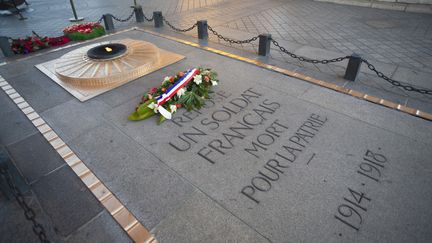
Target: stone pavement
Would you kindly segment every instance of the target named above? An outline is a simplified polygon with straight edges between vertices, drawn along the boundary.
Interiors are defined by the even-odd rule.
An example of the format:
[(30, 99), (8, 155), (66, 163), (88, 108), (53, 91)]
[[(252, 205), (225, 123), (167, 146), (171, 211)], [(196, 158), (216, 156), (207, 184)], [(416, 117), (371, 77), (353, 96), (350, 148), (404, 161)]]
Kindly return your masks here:
[[(159, 47), (187, 56), (184, 60), (83, 103), (75, 99), (33, 66), (60, 56), (74, 48), (69, 48), (0, 66), (0, 73), (30, 104), (103, 182), (160, 242), (276, 242), (299, 241), (326, 242), (344, 241), (365, 242), (375, 241), (402, 242), (410, 241), (425, 242), (432, 237), (430, 220), (432, 213), (428, 205), (432, 204), (430, 152), (432, 141), (431, 122), (342, 94), (264, 69), (139, 31), (129, 31), (122, 34), (109, 36), (102, 39), (136, 38), (156, 43)], [(35, 193), (41, 209), (40, 216), (49, 227), (49, 238), (72, 242), (92, 242), (96, 241), (115, 242), (127, 241), (125, 235), (64, 162), (58, 160), (45, 142), (5, 95), (1, 92), (4, 98), (1, 102), (6, 109), (0, 124), (2, 143), (6, 144), (16, 166), (30, 186), (30, 193)], [(168, 74), (198, 65), (209, 66), (218, 71), (221, 82), (213, 98), (202, 110), (189, 112), (180, 111), (172, 121), (157, 126), (154, 119), (138, 122), (127, 122), (127, 116), (134, 108), (143, 92), (159, 84), (161, 79)], [(1, 207), (18, 215), (20, 211), (13, 203)], [(8, 229), (3, 228), (2, 237), (13, 237)], [(224, 48), (219, 44), (209, 43), (213, 48)], [(22, 226), (27, 221), (16, 221)]]
[[(137, 31), (131, 31), (121, 36), (153, 41), (161, 47), (187, 56), (186, 60), (112, 91), (85, 103), (80, 103), (32, 66), (64, 54), (67, 49), (0, 66), (0, 73), (82, 158), (136, 216), (162, 242), (234, 242), (336, 241), (424, 241), (431, 238), (429, 221), (431, 214), (429, 208), (431, 192), (426, 185), (430, 184), (430, 166), (427, 162), (431, 155), (427, 148), (431, 145), (431, 123), (417, 118), (293, 79)], [(207, 19), (216, 30), (232, 38), (245, 39), (263, 31), (270, 33), (282, 44), (294, 53), (315, 58), (328, 58), (360, 51), (393, 77), (419, 87), (430, 88), (431, 44), (431, 15), (406, 13), (306, 1), (180, 1), (142, 1), (147, 15), (156, 9), (162, 10), (170, 21), (181, 27), (188, 27), (198, 19)], [(61, 242), (129, 241), (127, 236), (64, 162), (60, 160), (51, 148), (4, 93), (0, 91), (1, 105), (0, 141), (7, 149), (25, 182), (23, 189), (47, 227), (50, 239)], [(284, 135), (256, 157), (237, 144), (223, 156), (214, 150), (216, 165), (210, 166), (198, 153), (199, 146), (207, 147), (211, 140), (207, 137), (192, 145), (191, 152), (165, 153), (160, 149), (182, 141), (172, 139), (203, 125), (202, 120), (249, 88), (262, 90), (263, 96), (283, 105), (273, 116), (245, 136), (244, 144), (252, 143), (276, 119), (289, 127)], [(205, 114), (179, 113), (185, 123), (167, 123), (159, 128), (150, 121), (129, 124), (124, 117), (136, 103), (140, 94), (168, 73), (201, 64), (211, 66), (221, 73), (221, 98), (229, 93), (231, 97), (222, 99), (212, 108), (204, 109)], [(378, 79), (363, 67), (359, 80), (353, 83), (342, 79), (345, 64), (319, 66), (297, 62), (273, 49), (269, 58), (261, 58), (256, 55), (257, 45), (228, 45), (211, 36), (210, 46), (295, 71), (432, 113), (432, 98), (399, 90)], [(277, 167), (281, 172), (267, 193), (256, 189), (255, 199), (261, 202), (258, 206), (241, 192), (260, 171), (268, 170), (263, 163), (277, 153), (298, 127), (309, 117), (310, 113), (319, 114), (329, 119), (309, 147), (301, 151), (291, 169)], [(34, 11), (26, 14), (30, 19), (23, 23), (14, 17), (0, 17), (0, 35), (18, 36), (37, 29), (40, 34), (59, 35), (71, 14), (67, 1), (55, 2), (45, 0), (32, 3)], [(33, 239), (31, 229), (16, 204), (1, 197), (0, 212), (11, 225), (0, 229), (1, 241), (10, 241), (20, 234), (26, 239)], [(337, 214), (357, 213), (344, 206), (344, 198), (353, 186), (364, 188), (370, 202), (364, 198), (359, 207), (353, 206), (360, 215), (359, 233), (333, 217)], [(109, 12), (124, 17), (132, 11), (117, 1), (75, 1), (80, 16), (97, 16)], [(382, 151), (389, 163), (377, 171), (361, 159), (368, 149)], [(213, 140), (255, 106), (249, 106), (216, 129), (205, 130)], [(165, 27), (157, 32), (196, 42), (195, 31), (180, 35)], [(382, 176), (377, 184), (355, 171), (370, 172), (372, 177)], [(158, 143), (149, 142), (149, 137), (167, 133)], [(72, 114), (83, 123), (77, 124), (74, 119), (64, 119)], [(151, 23), (140, 26), (153, 31)], [(126, 27), (132, 23), (115, 24), (119, 27)], [(403, 62), (398, 55), (410, 58)], [(57, 20), (46, 19), (47, 13)], [(235, 88), (230, 80), (236, 80)], [(396, 216), (391, 209), (400, 212)]]
[[(221, 0), (181, 0), (153, 1), (137, 1), (143, 5), (145, 13), (150, 16), (153, 10), (161, 10), (167, 17), (178, 18), (181, 23), (192, 23), (200, 19), (208, 19), (212, 26), (222, 26), (247, 32), (251, 34), (270, 33), (275, 39), (289, 41), (304, 45), (350, 54), (354, 52), (362, 54), (367, 58), (381, 62), (400, 65), (408, 67), (423, 68), (432, 66), (432, 15), (373, 9), (302, 0), (284, 1), (268, 0), (264, 1), (250, 0), (225, 1)], [(60, 1), (45, 0), (34, 2), (30, 1), (32, 12), (25, 14), (29, 19), (25, 21), (20, 21), (15, 17), (0, 17), (0, 34), (14, 37), (18, 37), (30, 34), (32, 30), (45, 35), (60, 35), (63, 28), (69, 24), (65, 16), (72, 16), (69, 1)], [(103, 13), (112, 13), (118, 17), (127, 16), (130, 12), (129, 6), (133, 2), (106, 1), (100, 2), (96, 1), (82, 0), (75, 3), (79, 15), (86, 17), (86, 20), (97, 20)]]
[[(387, 75), (403, 83), (417, 87), (431, 89), (430, 76), (432, 72), (432, 15), (375, 9), (311, 1), (243, 0), (227, 1), (201, 0), (173, 1), (138, 1), (143, 5), (146, 15), (150, 16), (153, 10), (161, 10), (169, 21), (181, 28), (189, 27), (199, 19), (207, 19), (210, 25), (225, 36), (240, 39), (247, 39), (260, 33), (269, 33), (283, 46), (296, 54), (312, 58), (323, 58), (327, 59), (359, 53), (370, 61)], [(269, 63), (277, 63), (285, 68), (336, 83), (342, 82), (344, 86), (362, 91), (422, 110), (432, 112), (431, 97), (398, 89), (380, 79), (363, 65), (361, 75), (355, 83), (342, 80), (347, 62), (325, 65), (306, 63), (293, 59), (272, 46), (272, 51), (269, 58), (261, 61)], [(30, 18), (26, 21), (19, 21), (17, 17), (0, 17), (1, 34), (16, 37), (35, 30), (41, 34), (60, 35), (63, 27), (70, 24), (64, 16), (71, 16), (70, 6), (67, 1), (53, 3), (49, 0), (35, 2), (31, 7), (35, 11), (25, 14)], [(125, 18), (131, 11), (127, 4), (116, 1), (104, 1), (103, 3), (91, 1), (76, 1), (78, 13), (90, 20), (96, 20), (104, 13), (112, 13), (119, 17)], [(256, 53), (258, 42), (242, 45), (233, 45), (221, 42), (214, 36), (210, 34), (210, 40), (232, 47)], [(133, 25), (132, 21), (128, 23), (115, 23), (116, 27), (123, 27)], [(196, 30), (184, 34), (196, 37)], [(57, 19), (52, 22), (46, 15)], [(143, 26), (152, 26), (147, 23)]]

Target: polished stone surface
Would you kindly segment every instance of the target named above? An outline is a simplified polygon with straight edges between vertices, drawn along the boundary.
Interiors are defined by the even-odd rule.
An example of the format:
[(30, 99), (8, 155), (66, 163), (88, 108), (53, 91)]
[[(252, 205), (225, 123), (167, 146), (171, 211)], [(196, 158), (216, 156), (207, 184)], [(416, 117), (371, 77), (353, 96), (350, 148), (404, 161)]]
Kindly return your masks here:
[(16, 165), (25, 178), (28, 183), (33, 183), (38, 180), (43, 176), (56, 169), (66, 164), (64, 161), (40, 133), (36, 133), (19, 142), (9, 145), (8, 148), (10, 154)]
[(62, 237), (65, 237), (72, 233), (95, 216), (102, 211), (102, 207), (88, 189), (72, 171), (69, 167), (64, 166), (57, 170), (56, 170), (42, 178), (32, 185), (32, 189), (38, 198), (42, 208), (51, 219), (56, 233)]
[(122, 242), (120, 243), (133, 242), (126, 234), (117, 224), (107, 211), (103, 211), (103, 212), (90, 221), (74, 233), (68, 238), (64, 241), (69, 243), (98, 242), (102, 243), (105, 242)]

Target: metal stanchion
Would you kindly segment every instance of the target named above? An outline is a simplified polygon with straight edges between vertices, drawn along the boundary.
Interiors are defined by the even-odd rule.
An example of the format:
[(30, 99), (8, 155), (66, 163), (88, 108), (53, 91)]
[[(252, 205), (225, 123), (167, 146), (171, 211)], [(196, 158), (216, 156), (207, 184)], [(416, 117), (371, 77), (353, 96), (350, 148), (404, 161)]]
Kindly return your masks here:
[(157, 28), (163, 27), (163, 19), (162, 12), (160, 11), (157, 11), (153, 12), (154, 25), (156, 29)]
[(271, 39), (271, 34), (260, 34), (259, 37), (259, 45), (258, 54), (261, 56), (266, 56), (269, 54), (270, 50), (270, 46), (272, 38)]
[(107, 31), (114, 30), (114, 28), (113, 19), (111, 14), (105, 14), (103, 15), (103, 19), (105, 27), (105, 28)]
[(70, 0), (71, 7), (73, 12), (74, 18), (70, 18), (69, 21), (72, 22), (78, 22), (84, 20), (84, 18), (82, 17), (78, 17), (76, 11), (75, 6), (73, 0)]
[(134, 9), (136, 19), (136, 23), (137, 22), (139, 23), (144, 22), (144, 15), (143, 10), (141, 5), (136, 5), (133, 7)]
[(356, 78), (360, 70), (361, 65), (362, 61), (362, 58), (358, 55), (354, 53), (350, 56), (349, 60), (345, 74), (344, 79), (350, 80), (351, 81), (355, 81)]
[(13, 56), (14, 54), (11, 48), (11, 44), (9, 42), (9, 37), (1, 36), (0, 37), (0, 49), (1, 49), (4, 56), (7, 57)]
[(198, 38), (202, 40), (207, 40), (208, 38), (208, 29), (207, 20), (199, 20), (198, 22), (197, 20), (198, 34)]

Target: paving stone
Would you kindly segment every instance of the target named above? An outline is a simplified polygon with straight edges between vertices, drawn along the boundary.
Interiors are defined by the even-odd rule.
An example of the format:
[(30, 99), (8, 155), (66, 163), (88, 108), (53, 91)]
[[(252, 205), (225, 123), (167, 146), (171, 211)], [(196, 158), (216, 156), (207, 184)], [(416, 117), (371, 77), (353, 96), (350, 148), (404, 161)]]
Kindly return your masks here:
[[(4, 198), (0, 196), (0, 223), (3, 227), (0, 227), (0, 242), (22, 242), (35, 243), (40, 241), (34, 233), (32, 229), (32, 222), (27, 220), (24, 215), (24, 211), (19, 205), (14, 198), (8, 201)], [(51, 225), (51, 221), (44, 212), (39, 204), (36, 196), (30, 191), (24, 193), (24, 197), (29, 206), (36, 212), (36, 219), (44, 228), (48, 239), (52, 242), (63, 242), (61, 238), (57, 235)]]
[(113, 126), (106, 124), (101, 124), (100, 126), (82, 135), (71, 141), (72, 148), (78, 153), (80, 157), (121, 201), (147, 228), (152, 228), (164, 218), (177, 209), (180, 203), (191, 194), (193, 190), (191, 185), (169, 169), (154, 156), (138, 145), (127, 136)]
[(12, 78), (7, 79), (11, 86), (16, 89), (33, 108), (36, 112), (42, 112), (57, 105), (68, 101), (72, 99), (73, 97), (59, 86), (53, 82), (46, 76), (35, 68), (31, 66), (31, 71), (25, 73), (21, 75), (16, 76)]
[(19, 110), (19, 109), (16, 105), (3, 90), (0, 90), (0, 101), (2, 105), (2, 109), (0, 110), (0, 114), (3, 118), (3, 115), (9, 112), (11, 112)]
[(201, 192), (197, 191), (189, 199), (184, 202), (183, 206), (164, 220), (152, 230), (156, 238), (160, 242), (236, 242), (270, 242), (248, 226)]
[(367, 82), (362, 81), (356, 80), (355, 82), (351, 82), (351, 81), (347, 82), (345, 86), (344, 87), (355, 90), (356, 91), (362, 92), (366, 94), (384, 99), (391, 101), (395, 103), (405, 105), (407, 101), (408, 97), (404, 95), (395, 93), (391, 93), (383, 90), (384, 89), (377, 85), (375, 86), (367, 85)]
[(40, 133), (36, 133), (16, 143), (8, 145), (8, 149), (16, 165), (19, 169), (25, 178), (28, 183), (32, 183), (36, 181), (41, 177), (56, 169), (65, 164), (62, 158), (58, 154)]
[(65, 242), (72, 243), (95, 242), (101, 242), (99, 243), (108, 242), (132, 242), (132, 241), (107, 211), (104, 211), (89, 222), (81, 228), (72, 234)]
[(407, 106), (410, 107), (432, 114), (432, 107), (430, 103), (430, 102), (418, 99), (410, 98), (407, 101)]
[[(366, 122), (387, 130), (389, 130), (411, 138), (415, 140), (430, 144), (432, 143), (432, 133), (430, 129), (430, 122), (415, 117), (404, 113), (394, 111), (388, 108), (369, 104), (369, 102), (347, 96), (330, 90), (322, 89), (318, 87), (313, 87), (303, 94), (301, 98), (327, 108)], [(411, 124), (408, 127), (407, 124)]]
[(19, 141), (30, 135), (35, 133), (37, 131), (33, 125), (21, 111), (13, 111), (11, 112), (7, 112), (2, 114), (2, 118), (0, 122), (0, 144), (7, 145)]
[(82, 226), (102, 211), (102, 207), (93, 195), (72, 170), (68, 166), (64, 166), (59, 169), (45, 176), (31, 186), (32, 188), (38, 198), (43, 209), (51, 219), (53, 227), (57, 234), (63, 237), (67, 236)]
[(81, 102), (76, 99), (72, 99), (72, 100), (56, 106), (40, 114), (46, 121), (63, 140), (67, 142), (76, 137), (99, 125), (103, 122), (102, 115), (105, 112), (109, 110), (109, 106), (98, 100), (90, 100), (85, 102)]
[(7, 145), (18, 141), (30, 135), (35, 133), (37, 131), (31, 122), (27, 118), (18, 108), (14, 102), (0, 89), (0, 103), (2, 107), (0, 110), (0, 116), (2, 117), (0, 120), (0, 144)]
[(392, 79), (400, 81), (406, 84), (410, 84), (413, 85), (417, 87), (421, 87), (427, 89), (432, 89), (432, 83), (430, 80), (431, 73), (428, 73), (416, 70), (406, 68), (402, 67), (398, 67), (398, 68), (395, 72), (392, 77)]

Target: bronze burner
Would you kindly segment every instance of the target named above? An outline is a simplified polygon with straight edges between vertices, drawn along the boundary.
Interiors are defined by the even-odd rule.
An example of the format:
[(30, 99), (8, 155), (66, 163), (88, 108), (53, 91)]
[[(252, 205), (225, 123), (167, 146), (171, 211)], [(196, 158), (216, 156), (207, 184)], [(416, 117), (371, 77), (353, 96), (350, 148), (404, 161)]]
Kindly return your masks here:
[(117, 58), (122, 56), (126, 53), (127, 49), (126, 45), (118, 43), (110, 43), (108, 44), (100, 45), (92, 48), (87, 51), (87, 56), (92, 59), (100, 60), (104, 60)]

